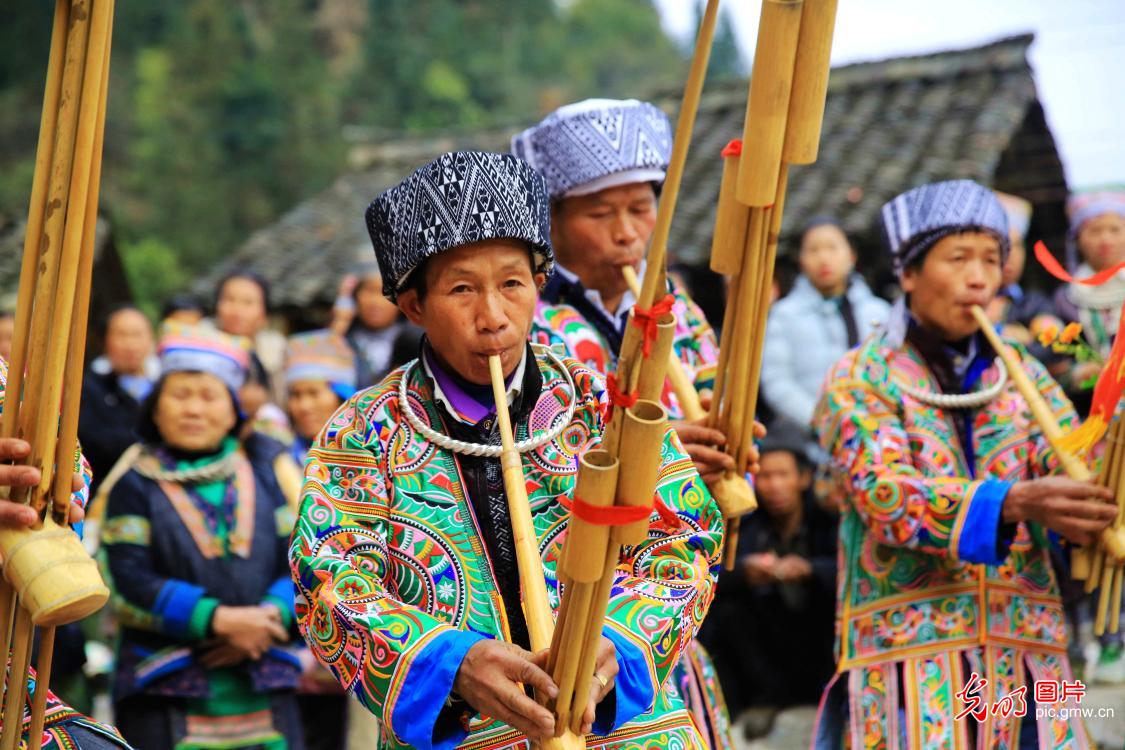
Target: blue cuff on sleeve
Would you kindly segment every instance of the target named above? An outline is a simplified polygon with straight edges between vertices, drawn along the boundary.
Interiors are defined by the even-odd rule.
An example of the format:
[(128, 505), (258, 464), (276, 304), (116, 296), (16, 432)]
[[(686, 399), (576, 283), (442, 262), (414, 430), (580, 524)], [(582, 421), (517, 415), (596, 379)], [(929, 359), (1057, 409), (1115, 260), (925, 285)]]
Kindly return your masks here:
[(171, 579), (159, 590), (154, 607), (154, 613), (161, 618), (163, 630), (174, 637), (187, 638), (189, 634), (189, 626), (192, 614), (198, 602), (206, 593), (202, 587)]
[(438, 635), (415, 655), (399, 692), (399, 698), (391, 716), (394, 732), (402, 742), (419, 750), (451, 750), (468, 735), (463, 729), (441, 738), (434, 736), (437, 719), (452, 688), (458, 670), (468, 650), (485, 636), (470, 631), (450, 630)]
[[(615, 680), (615, 715), (611, 717), (607, 716), (600, 709), (596, 712), (593, 728), (594, 734), (606, 736), (649, 710), (655, 701), (656, 689), (650, 678), (650, 673), (645, 656), (639, 648), (608, 625), (603, 628), (603, 635), (614, 644), (619, 670)], [(606, 723), (611, 719), (613, 723)]]
[(281, 607), (281, 612), (285, 627), (289, 627), (295, 617), (295, 588), (291, 578), (285, 577), (277, 580), (269, 587), (262, 601), (269, 601)]
[(993, 565), (999, 565), (1007, 555), (1009, 545), (1000, 543), (999, 530), (1002, 505), (1011, 486), (1009, 482), (989, 479), (983, 482), (972, 496), (964, 521), (958, 546), (958, 557), (964, 562)]

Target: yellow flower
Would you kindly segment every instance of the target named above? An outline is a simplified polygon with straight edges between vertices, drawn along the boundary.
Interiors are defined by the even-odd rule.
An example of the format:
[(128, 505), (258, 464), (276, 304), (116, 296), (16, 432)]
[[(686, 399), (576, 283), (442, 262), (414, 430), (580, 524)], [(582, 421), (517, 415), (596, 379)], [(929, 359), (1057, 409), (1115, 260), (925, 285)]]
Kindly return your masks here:
[(1059, 343), (1065, 344), (1069, 344), (1075, 341), (1081, 333), (1082, 327), (1080, 323), (1072, 322), (1065, 327), (1059, 335), (1058, 338)]
[(1049, 346), (1059, 337), (1059, 331), (1057, 326), (1053, 324), (1046, 326), (1039, 334), (1038, 340), (1041, 345), (1045, 347)]

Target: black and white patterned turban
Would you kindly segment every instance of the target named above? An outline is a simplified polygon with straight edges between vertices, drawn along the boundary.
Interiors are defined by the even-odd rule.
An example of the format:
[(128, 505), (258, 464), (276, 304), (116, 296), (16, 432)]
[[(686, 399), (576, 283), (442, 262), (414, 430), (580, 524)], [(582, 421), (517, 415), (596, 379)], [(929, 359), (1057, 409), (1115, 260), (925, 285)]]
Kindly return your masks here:
[(384, 296), (394, 302), (412, 272), (425, 260), (453, 248), (489, 239), (510, 239), (525, 242), (533, 253), (537, 272), (550, 273), (554, 264), (554, 254), (550, 243), (549, 206), (544, 178), (524, 161), (510, 154), (461, 151), (447, 153), (415, 171), (401, 183), (380, 195), (366, 209), (366, 223), (382, 275)]
[(923, 185), (902, 193), (884, 205), (881, 212), (884, 237), (891, 255), (895, 272), (900, 276), (905, 269), (924, 256), (935, 244), (946, 236), (979, 230), (994, 235), (1000, 243), (1002, 260), (1006, 259), (1010, 249), (1009, 226), (1006, 212), (993, 191), (969, 180), (954, 180)]
[(634, 100), (590, 99), (560, 108), (536, 125), (512, 137), (512, 151), (545, 175), (551, 200), (592, 193), (615, 186), (639, 182), (663, 182), (671, 155), (673, 135), (670, 123), (663, 111), (651, 104)]

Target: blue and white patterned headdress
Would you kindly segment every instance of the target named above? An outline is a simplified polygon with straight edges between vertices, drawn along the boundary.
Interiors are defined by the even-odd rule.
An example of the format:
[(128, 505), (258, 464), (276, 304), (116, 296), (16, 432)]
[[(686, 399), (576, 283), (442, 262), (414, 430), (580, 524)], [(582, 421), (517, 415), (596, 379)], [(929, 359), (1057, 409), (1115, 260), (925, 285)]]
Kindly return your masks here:
[(1009, 226), (1004, 209), (992, 191), (970, 180), (954, 180), (924, 185), (902, 193), (884, 205), (882, 209), (882, 220), (885, 240), (890, 251), (895, 272), (901, 277), (903, 270), (922, 257), (935, 244), (946, 236), (972, 231), (982, 231), (995, 235), (1000, 245), (1002, 259), (1006, 259), (1010, 249)]
[(537, 272), (550, 273), (555, 261), (550, 241), (549, 203), (543, 178), (524, 161), (509, 154), (464, 151), (447, 153), (415, 171), (401, 183), (380, 195), (366, 209), (366, 223), (383, 278), (383, 294), (394, 302), (409, 276), (424, 260), (453, 248), (489, 239), (511, 239), (525, 242), (533, 252)]
[(210, 374), (220, 379), (232, 393), (237, 404), (237, 393), (245, 381), (250, 362), (250, 341), (246, 337), (230, 335), (208, 326), (169, 322), (163, 325), (157, 350), (163, 375), (179, 372), (200, 372)]
[(672, 151), (672, 129), (667, 117), (657, 106), (635, 100), (590, 99), (560, 108), (536, 125), (512, 137), (512, 150), (545, 175), (551, 200), (593, 193), (610, 187), (639, 182), (663, 182)]

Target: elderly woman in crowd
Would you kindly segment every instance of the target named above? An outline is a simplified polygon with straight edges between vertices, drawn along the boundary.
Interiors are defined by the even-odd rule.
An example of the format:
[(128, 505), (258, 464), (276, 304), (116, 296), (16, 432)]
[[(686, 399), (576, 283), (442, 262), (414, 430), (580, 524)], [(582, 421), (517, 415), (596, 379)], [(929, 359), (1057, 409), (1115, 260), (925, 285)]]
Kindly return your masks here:
[(298, 463), (303, 465), (312, 442), (338, 408), (356, 392), (356, 358), (347, 341), (335, 333), (326, 330), (300, 334), (290, 337), (287, 348), (285, 378), (287, 390), (287, 407), (295, 435), (291, 453)]
[(159, 345), (163, 375), (143, 407), (140, 427), (143, 449), (110, 491), (102, 539), (112, 577), (120, 629), (115, 687), (116, 713), (123, 734), (139, 747), (183, 750), (260, 747), (278, 750), (304, 747), (293, 690), (299, 674), (299, 662), (283, 645), (290, 639), (294, 597), (284, 555), (294, 515), (279, 481), (277, 463), (291, 461), (281, 445), (253, 432), (243, 441), (237, 437), (243, 419), (237, 395), (249, 364), (248, 342), (202, 327), (171, 327)]

